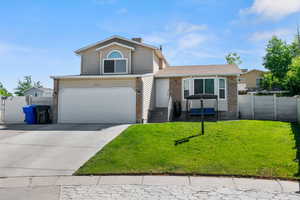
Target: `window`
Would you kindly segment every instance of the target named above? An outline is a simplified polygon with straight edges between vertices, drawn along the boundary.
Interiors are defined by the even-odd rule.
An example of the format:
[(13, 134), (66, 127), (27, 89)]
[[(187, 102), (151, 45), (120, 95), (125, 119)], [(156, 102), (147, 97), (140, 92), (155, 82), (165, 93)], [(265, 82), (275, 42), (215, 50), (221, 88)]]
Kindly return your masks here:
[(214, 94), (214, 79), (194, 79), (194, 94)]
[(112, 59), (117, 58), (123, 58), (122, 54), (118, 51), (112, 51), (108, 56), (108, 58)]
[(219, 79), (219, 98), (221, 99), (225, 99), (226, 97), (226, 93), (225, 92), (226, 88), (225, 83), (225, 79)]
[(262, 78), (257, 78), (256, 81), (256, 87), (259, 88), (261, 87)]
[(185, 98), (190, 95), (189, 92), (190, 84), (189, 83), (189, 79), (185, 79), (183, 80), (183, 84), (184, 98)]
[[(191, 95), (204, 94), (218, 94), (220, 100), (221, 99), (226, 99), (227, 94), (226, 89), (226, 79), (224, 78), (190, 78), (186, 79), (183, 79), (182, 86), (182, 93), (184, 100), (187, 96)], [(215, 87), (215, 83), (217, 84)]]
[(238, 82), (241, 83), (241, 82), (245, 82), (245, 78), (240, 77), (239, 79), (238, 77)]
[(203, 94), (204, 92), (204, 86), (203, 88), (204, 84), (204, 80), (202, 79), (195, 79), (194, 82), (194, 94)]
[(116, 50), (112, 50), (108, 55), (106, 59), (104, 59), (103, 64), (103, 70), (104, 74), (111, 74), (115, 73), (118, 74), (127, 73), (127, 59), (123, 57), (123, 55), (120, 51)]

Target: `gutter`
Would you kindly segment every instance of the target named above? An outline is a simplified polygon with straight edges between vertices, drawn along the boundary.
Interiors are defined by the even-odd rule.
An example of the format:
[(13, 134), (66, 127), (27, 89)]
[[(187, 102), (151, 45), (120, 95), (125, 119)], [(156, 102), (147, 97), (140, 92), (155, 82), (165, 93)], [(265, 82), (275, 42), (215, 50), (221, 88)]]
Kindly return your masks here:
[(161, 78), (176, 77), (194, 76), (203, 76), (201, 77), (206, 76), (238, 76), (242, 73), (237, 73), (231, 74), (233, 73), (230, 73), (226, 74), (204, 74), (206, 75), (202, 74), (176, 74), (160, 75), (154, 75), (156, 79), (157, 78)]
[(55, 80), (60, 79), (104, 79), (121, 78), (135, 78), (152, 76), (155, 74), (151, 73), (147, 73), (149, 74), (135, 74), (117, 75), (77, 75), (59, 76), (50, 76), (50, 78)]

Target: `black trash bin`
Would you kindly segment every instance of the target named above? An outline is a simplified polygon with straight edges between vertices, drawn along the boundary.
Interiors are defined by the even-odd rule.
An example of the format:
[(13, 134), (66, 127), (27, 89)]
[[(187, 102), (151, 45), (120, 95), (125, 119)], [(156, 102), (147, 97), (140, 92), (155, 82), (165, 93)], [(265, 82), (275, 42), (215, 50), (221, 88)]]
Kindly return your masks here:
[(51, 110), (50, 112), (50, 106), (46, 105), (36, 105), (36, 114), (37, 124), (46, 124), (51, 123), (50, 114)]

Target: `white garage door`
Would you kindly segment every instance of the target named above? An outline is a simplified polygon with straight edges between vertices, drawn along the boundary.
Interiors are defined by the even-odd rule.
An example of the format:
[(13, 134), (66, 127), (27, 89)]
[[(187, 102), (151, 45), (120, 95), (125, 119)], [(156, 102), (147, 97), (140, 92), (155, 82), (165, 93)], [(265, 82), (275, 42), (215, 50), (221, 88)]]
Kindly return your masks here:
[(136, 96), (135, 92), (132, 88), (126, 87), (117, 87), (115, 88), (64, 88), (60, 90), (59, 96), (58, 119), (59, 123), (136, 123)]

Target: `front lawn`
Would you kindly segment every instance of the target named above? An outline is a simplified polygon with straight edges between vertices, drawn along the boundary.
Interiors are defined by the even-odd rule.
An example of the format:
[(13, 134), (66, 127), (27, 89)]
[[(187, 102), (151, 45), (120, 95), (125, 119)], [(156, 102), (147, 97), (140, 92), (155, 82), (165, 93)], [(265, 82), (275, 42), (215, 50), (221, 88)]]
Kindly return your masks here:
[(203, 136), (193, 138), (188, 142), (175, 146), (173, 141), (199, 133), (200, 129), (200, 123), (194, 122), (187, 122), (135, 125), (130, 127), (114, 140), (107, 145), (77, 171), (76, 175), (99, 174), (200, 174), (231, 175), (292, 178), (299, 178), (300, 136), (300, 127), (294, 124), (282, 122), (266, 121), (232, 121), (210, 122), (205, 122), (206, 134)]

